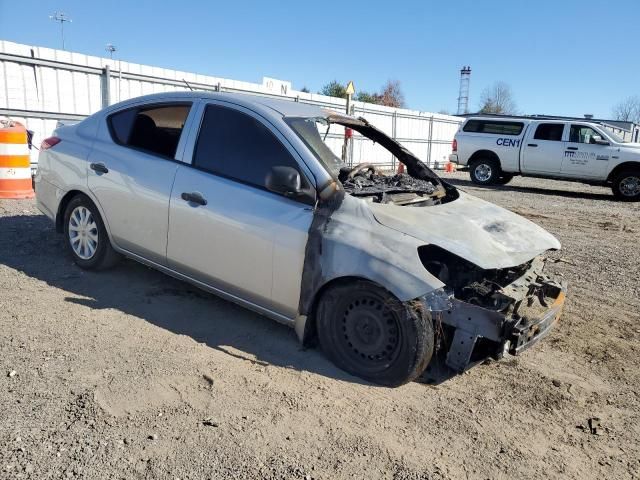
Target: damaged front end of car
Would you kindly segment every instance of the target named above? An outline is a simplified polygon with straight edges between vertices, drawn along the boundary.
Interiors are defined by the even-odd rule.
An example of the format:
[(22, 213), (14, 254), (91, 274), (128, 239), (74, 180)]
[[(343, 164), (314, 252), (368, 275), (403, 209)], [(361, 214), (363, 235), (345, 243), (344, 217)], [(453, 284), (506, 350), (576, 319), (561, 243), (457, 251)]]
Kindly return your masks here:
[(425, 268), (447, 286), (433, 292), (422, 299), (431, 311), (436, 334), (436, 341), (434, 355), (424, 376), (425, 380), (436, 383), (488, 359), (501, 359), (505, 353), (517, 355), (546, 336), (561, 316), (567, 286), (544, 273), (546, 259), (541, 255), (517, 267), (485, 270), (432, 244), (419, 248), (419, 254)]
[[(329, 126), (333, 123), (349, 128), (389, 151), (406, 169), (406, 173), (388, 174), (372, 163), (363, 163), (352, 167), (333, 161), (332, 180), (320, 192), (307, 242), (296, 331), (304, 344), (325, 328), (317, 328), (317, 301), (341, 284), (358, 285), (364, 280), (383, 288), (399, 301), (407, 326), (412, 318), (427, 319), (429, 325), (411, 339), (417, 346), (426, 336), (431, 348), (421, 352), (422, 381), (439, 383), (487, 359), (500, 359), (506, 352), (515, 356), (544, 337), (557, 321), (563, 306), (566, 286), (544, 273), (544, 253), (560, 249), (560, 243), (553, 235), (532, 222), (510, 211), (470, 195), (441, 178), (403, 146), (364, 120), (333, 114), (325, 118)], [(386, 328), (375, 313), (355, 317), (340, 310), (321, 316), (327, 325), (330, 317), (342, 324), (330, 330), (344, 335), (325, 339), (323, 347), (332, 352), (333, 345), (344, 339), (349, 348), (344, 350), (372, 363), (387, 361), (389, 367), (394, 365), (393, 354), (401, 336), (398, 328)], [(366, 369), (357, 369), (354, 363), (342, 362), (343, 368), (365, 378), (373, 378)], [(397, 385), (415, 378), (412, 374), (403, 374), (393, 382), (386, 380), (382, 383)], [(308, 146), (322, 144), (317, 131), (314, 137), (305, 137)], [(358, 298), (352, 303), (357, 307), (364, 302)], [(359, 342), (351, 341), (361, 329)], [(415, 364), (405, 371), (415, 372)]]

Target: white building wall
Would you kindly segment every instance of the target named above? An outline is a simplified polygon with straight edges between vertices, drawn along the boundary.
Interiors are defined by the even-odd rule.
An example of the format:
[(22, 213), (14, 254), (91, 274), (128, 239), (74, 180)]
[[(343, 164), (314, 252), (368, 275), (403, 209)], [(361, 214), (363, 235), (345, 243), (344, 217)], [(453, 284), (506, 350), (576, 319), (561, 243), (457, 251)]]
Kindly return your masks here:
[[(9, 113), (12, 119), (22, 122), (34, 133), (34, 145), (38, 144), (51, 133), (61, 118), (78, 120), (99, 110), (104, 106), (105, 67), (109, 66), (112, 74), (109, 80), (110, 104), (147, 94), (188, 89), (184, 81), (192, 85), (195, 89), (233, 91), (267, 95), (334, 108), (338, 111), (345, 112), (346, 100), (293, 90), (289, 82), (265, 78), (265, 84), (260, 84), (173, 70), (46, 48), (0, 41), (0, 117)], [(378, 128), (396, 139), (428, 164), (442, 166), (451, 150), (451, 141), (463, 118), (404, 109), (399, 109), (353, 101), (353, 115), (364, 117)], [(366, 162), (396, 169), (396, 163), (392, 156), (355, 133), (350, 150), (350, 161), (354, 164)], [(344, 130), (334, 125), (326, 139), (336, 155), (340, 156), (342, 150)], [(37, 163), (37, 149), (32, 151), (32, 163)]]

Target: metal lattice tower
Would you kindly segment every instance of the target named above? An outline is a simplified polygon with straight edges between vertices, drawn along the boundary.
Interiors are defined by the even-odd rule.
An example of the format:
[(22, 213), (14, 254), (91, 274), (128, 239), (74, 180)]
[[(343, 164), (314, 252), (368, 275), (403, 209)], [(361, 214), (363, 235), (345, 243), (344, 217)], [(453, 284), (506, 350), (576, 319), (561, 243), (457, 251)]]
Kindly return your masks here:
[(471, 70), (470, 66), (463, 66), (460, 72), (460, 84), (458, 102), (457, 113), (458, 115), (468, 113), (469, 92), (470, 84), (470, 80)]

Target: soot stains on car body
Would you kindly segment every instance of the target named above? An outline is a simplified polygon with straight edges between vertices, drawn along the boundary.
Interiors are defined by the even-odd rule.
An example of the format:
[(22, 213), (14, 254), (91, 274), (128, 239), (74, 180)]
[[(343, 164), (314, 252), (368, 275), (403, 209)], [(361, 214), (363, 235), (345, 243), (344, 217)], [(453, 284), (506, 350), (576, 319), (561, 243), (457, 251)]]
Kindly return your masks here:
[[(335, 279), (364, 278), (375, 281), (393, 293), (408, 311), (414, 311), (417, 305), (434, 320), (436, 338), (436, 349), (432, 364), (455, 374), (488, 357), (500, 358), (505, 351), (515, 355), (546, 335), (559, 316), (566, 287), (543, 274), (544, 262), (537, 254), (560, 246), (555, 239), (528, 221), (466, 195), (463, 201), (457, 189), (443, 181), (410, 152), (362, 119), (334, 116), (333, 122), (351, 128), (388, 149), (405, 165), (408, 173), (385, 175), (369, 164), (340, 168), (328, 195), (322, 196), (316, 206), (307, 244), (300, 299), (300, 319), (296, 327), (301, 340), (308, 341), (314, 334), (314, 309), (323, 289)], [(478, 250), (469, 249), (468, 245), (474, 237), (474, 229), (460, 230), (460, 224), (473, 226), (476, 232), (485, 232), (473, 240), (485, 243), (487, 252), (477, 258), (482, 267), (459, 255), (478, 256)], [(457, 208), (451, 208), (451, 212), (439, 210), (457, 201), (469, 211), (472, 204), (476, 205), (478, 218), (461, 216)], [(532, 233), (544, 232), (539, 240), (528, 245), (523, 234), (527, 229)], [(436, 220), (426, 223), (421, 211), (434, 213)], [(422, 226), (413, 232), (406, 224)], [(389, 222), (387, 215), (391, 215), (395, 222)], [(423, 240), (432, 233), (429, 243)]]

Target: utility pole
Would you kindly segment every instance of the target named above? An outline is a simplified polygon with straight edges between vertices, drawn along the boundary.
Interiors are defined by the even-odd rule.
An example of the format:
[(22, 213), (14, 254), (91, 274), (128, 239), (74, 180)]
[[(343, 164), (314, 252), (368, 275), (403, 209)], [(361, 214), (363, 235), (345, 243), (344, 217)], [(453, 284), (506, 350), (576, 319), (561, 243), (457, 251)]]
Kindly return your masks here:
[(49, 16), (49, 18), (55, 21), (60, 23), (61, 30), (62, 48), (64, 51), (65, 49), (64, 25), (65, 21), (71, 23), (72, 21), (65, 13), (56, 11), (54, 14)]
[[(119, 102), (121, 99), (121, 78), (122, 80), (121, 62), (119, 58), (118, 61), (118, 84), (117, 101)], [(105, 49), (110, 54), (110, 58), (113, 62), (113, 55), (117, 50), (116, 46), (112, 44), (108, 43), (110, 44), (106, 44)]]

